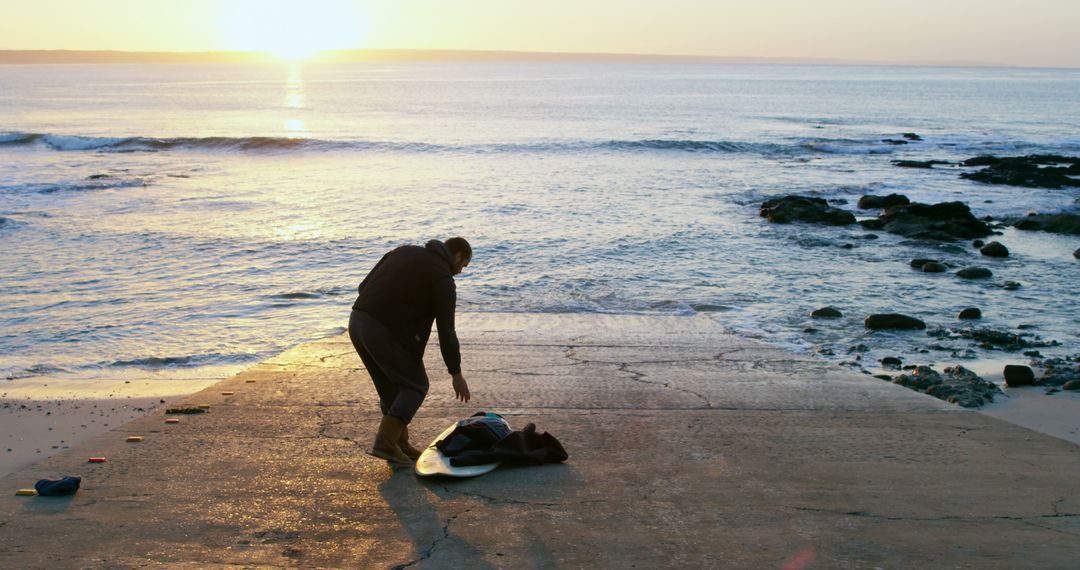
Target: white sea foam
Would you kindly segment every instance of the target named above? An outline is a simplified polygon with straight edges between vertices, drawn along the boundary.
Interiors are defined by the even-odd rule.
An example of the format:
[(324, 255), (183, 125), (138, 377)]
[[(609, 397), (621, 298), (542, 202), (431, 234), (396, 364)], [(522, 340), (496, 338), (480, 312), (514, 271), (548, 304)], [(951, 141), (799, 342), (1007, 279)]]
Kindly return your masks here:
[(95, 137), (52, 135), (44, 135), (41, 140), (52, 149), (64, 151), (78, 151), (99, 149), (116, 145), (128, 139), (121, 137)]

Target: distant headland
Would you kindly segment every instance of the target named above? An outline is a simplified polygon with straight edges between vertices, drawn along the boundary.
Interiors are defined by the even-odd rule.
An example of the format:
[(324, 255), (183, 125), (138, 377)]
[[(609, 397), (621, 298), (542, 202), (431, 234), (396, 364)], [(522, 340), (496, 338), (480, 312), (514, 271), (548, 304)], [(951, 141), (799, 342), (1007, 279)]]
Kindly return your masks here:
[[(642, 54), (584, 53), (459, 50), (393, 49), (326, 50), (304, 60), (318, 62), (404, 62), (408, 61), (567, 62), (600, 63), (691, 63), (786, 65), (906, 65), (995, 67), (1003, 65), (990, 62), (957, 61), (884, 61), (820, 58), (782, 57), (754, 57)], [(187, 63), (263, 63), (278, 62), (282, 59), (270, 53), (250, 51), (153, 52), (102, 50), (0, 50), (0, 64), (123, 64), (146, 63), (170, 64)]]

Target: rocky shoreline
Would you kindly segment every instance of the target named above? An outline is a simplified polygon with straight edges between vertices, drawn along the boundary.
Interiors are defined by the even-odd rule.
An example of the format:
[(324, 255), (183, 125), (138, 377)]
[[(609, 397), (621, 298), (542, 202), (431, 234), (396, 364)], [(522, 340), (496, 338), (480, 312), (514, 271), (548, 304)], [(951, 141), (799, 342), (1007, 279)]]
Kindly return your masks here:
[[(966, 203), (955, 201), (932, 204), (916, 203), (902, 194), (863, 195), (857, 203), (858, 211), (877, 211), (876, 217), (858, 219), (856, 213), (843, 208), (847, 201), (790, 194), (763, 202), (759, 215), (774, 224), (801, 223), (843, 227), (857, 225), (865, 229), (886, 232), (959, 253), (971, 251), (955, 242), (970, 239), (970, 246), (986, 259), (1004, 259), (1012, 255), (1007, 245), (991, 238), (1007, 227), (1067, 235), (1080, 235), (1080, 214), (1074, 211), (1035, 213), (1009, 219), (977, 218)], [(983, 317), (979, 307), (967, 307), (954, 316), (962, 326), (929, 326), (918, 318), (899, 313), (878, 313), (865, 315), (864, 328), (870, 331), (925, 331), (918, 354), (929, 354), (931, 350), (950, 354), (951, 358), (969, 360), (977, 357), (973, 349), (1020, 353), (1029, 359), (1027, 365), (1009, 364), (1002, 372), (1006, 386), (1042, 386), (1049, 395), (1063, 390), (1080, 390), (1080, 354), (1046, 358), (1036, 349), (1061, 345), (1056, 340), (1044, 340), (1030, 333), (980, 328), (973, 324)], [(991, 402), (1002, 388), (960, 365), (946, 366), (941, 373), (924, 364), (907, 364), (898, 356), (884, 357), (871, 369), (864, 364), (862, 355), (870, 350), (863, 344), (856, 344), (847, 349), (852, 358), (842, 363), (860, 369), (865, 373), (964, 407), (975, 408)], [(987, 184), (1000, 184), (1030, 188), (1059, 188), (1080, 187), (1080, 158), (1054, 155), (1031, 155), (1007, 157), (979, 156), (956, 163), (942, 160), (894, 161), (897, 167), (930, 169), (942, 166), (961, 169), (960, 178)], [(961, 266), (951, 261), (919, 257), (909, 262), (910, 269), (927, 273), (953, 273), (958, 280), (991, 280), (994, 276), (992, 269), (976, 264)], [(810, 314), (815, 319), (839, 319), (844, 314), (836, 307), (821, 307)], [(902, 139), (885, 139), (888, 144), (907, 144), (923, 140), (915, 133), (904, 133)], [(1024, 286), (1012, 280), (992, 284), (1012, 292)], [(818, 351), (824, 356), (836, 356), (832, 350)], [(1072, 254), (1080, 260), (1080, 248)], [(813, 327), (802, 332), (817, 333)], [(867, 239), (880, 237), (870, 232)]]

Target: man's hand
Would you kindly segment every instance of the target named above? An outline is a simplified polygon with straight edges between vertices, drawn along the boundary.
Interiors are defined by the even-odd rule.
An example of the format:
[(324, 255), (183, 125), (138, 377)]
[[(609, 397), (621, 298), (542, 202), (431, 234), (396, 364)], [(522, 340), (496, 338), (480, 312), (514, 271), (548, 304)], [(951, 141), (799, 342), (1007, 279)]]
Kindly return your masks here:
[(470, 394), (467, 382), (461, 373), (457, 373), (452, 376), (452, 383), (457, 399), (466, 403), (470, 401)]

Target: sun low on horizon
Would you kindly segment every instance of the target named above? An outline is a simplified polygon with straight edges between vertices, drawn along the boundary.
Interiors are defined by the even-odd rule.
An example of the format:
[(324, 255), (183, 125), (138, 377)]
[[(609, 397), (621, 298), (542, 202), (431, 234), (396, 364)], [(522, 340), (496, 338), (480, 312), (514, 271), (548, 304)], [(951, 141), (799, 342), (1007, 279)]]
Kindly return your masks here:
[(225, 6), (219, 22), (219, 29), (223, 42), (229, 50), (267, 53), (286, 61), (298, 61), (311, 58), (324, 51), (357, 48), (363, 37), (366, 23), (357, 3), (344, 0), (319, 0), (268, 2), (257, 0), (233, 0)]

